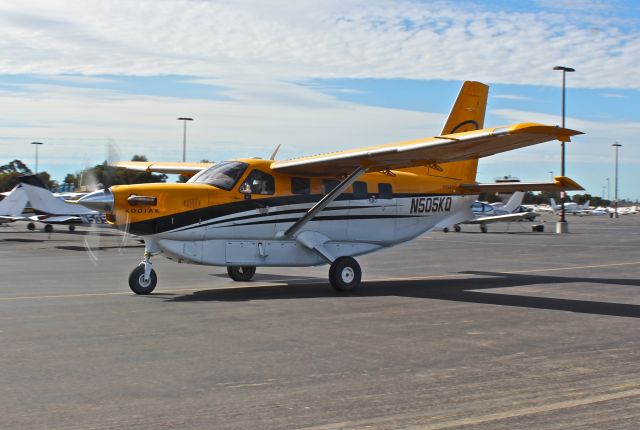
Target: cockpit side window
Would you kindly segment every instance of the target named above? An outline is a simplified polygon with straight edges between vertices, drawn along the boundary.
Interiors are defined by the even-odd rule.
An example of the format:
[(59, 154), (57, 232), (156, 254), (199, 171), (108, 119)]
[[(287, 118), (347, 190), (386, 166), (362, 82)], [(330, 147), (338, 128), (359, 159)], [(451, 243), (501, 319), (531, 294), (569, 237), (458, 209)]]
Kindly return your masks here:
[(198, 173), (188, 180), (189, 183), (205, 183), (227, 191), (232, 189), (245, 171), (249, 165), (245, 163), (232, 161), (218, 163), (211, 167)]
[(246, 179), (241, 186), (241, 188), (249, 186), (251, 190), (251, 194), (260, 194), (267, 195), (274, 194), (275, 190), (275, 182), (273, 176), (262, 171), (255, 169), (248, 175)]

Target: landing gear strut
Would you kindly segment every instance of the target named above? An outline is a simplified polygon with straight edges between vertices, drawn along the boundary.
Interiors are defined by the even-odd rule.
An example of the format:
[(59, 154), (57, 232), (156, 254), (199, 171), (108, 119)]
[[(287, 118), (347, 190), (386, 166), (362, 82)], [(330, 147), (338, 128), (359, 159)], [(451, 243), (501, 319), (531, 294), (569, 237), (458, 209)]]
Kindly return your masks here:
[(137, 294), (144, 295), (150, 294), (154, 290), (157, 283), (157, 276), (152, 267), (150, 260), (151, 254), (147, 252), (145, 252), (143, 260), (136, 268), (134, 268), (129, 277), (129, 285), (132, 291)]
[(347, 256), (337, 258), (331, 265), (329, 272), (329, 278), (331, 286), (337, 291), (346, 292), (354, 291), (360, 284), (361, 280), (361, 270), (359, 265), (355, 259)]

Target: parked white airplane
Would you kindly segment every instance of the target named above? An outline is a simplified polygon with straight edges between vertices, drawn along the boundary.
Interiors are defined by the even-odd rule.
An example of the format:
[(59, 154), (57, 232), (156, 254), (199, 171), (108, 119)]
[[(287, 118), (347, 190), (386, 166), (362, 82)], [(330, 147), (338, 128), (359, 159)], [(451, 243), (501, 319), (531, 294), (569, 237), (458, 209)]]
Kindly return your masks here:
[[(582, 205), (580, 205), (574, 202), (566, 202), (564, 206), (565, 206), (565, 214), (582, 215), (588, 215), (592, 213), (589, 209), (590, 199)], [(554, 213), (558, 214), (562, 209), (562, 205), (556, 204), (555, 199), (551, 198), (550, 201), (550, 207), (552, 208)]]
[[(61, 197), (57, 197), (47, 189), (39, 178), (35, 175), (29, 175), (18, 178), (25, 193), (36, 215), (29, 220), (40, 222), (45, 224), (44, 230), (47, 232), (53, 231), (53, 225), (56, 224), (68, 225), (69, 231), (74, 231), (76, 225), (108, 225), (104, 213), (97, 211), (88, 209), (85, 207), (68, 202)], [(27, 228), (31, 230), (35, 229), (35, 224), (32, 222), (28, 224)]]
[(19, 220), (23, 220), (26, 218), (21, 215), (26, 205), (28, 199), (26, 194), (22, 188), (22, 184), (19, 184), (10, 191), (0, 203), (0, 223), (9, 223)]
[[(474, 202), (471, 207), (474, 218), (454, 225), (453, 227), (456, 232), (461, 232), (461, 224), (475, 224), (480, 226), (481, 232), (485, 233), (488, 231), (487, 224), (497, 222), (505, 222), (520, 221), (525, 220), (532, 221), (539, 215), (532, 211), (519, 211), (526, 192), (516, 191), (510, 198), (506, 204), (499, 202), (491, 204), (478, 201)], [(449, 228), (445, 228), (444, 231), (447, 232)]]

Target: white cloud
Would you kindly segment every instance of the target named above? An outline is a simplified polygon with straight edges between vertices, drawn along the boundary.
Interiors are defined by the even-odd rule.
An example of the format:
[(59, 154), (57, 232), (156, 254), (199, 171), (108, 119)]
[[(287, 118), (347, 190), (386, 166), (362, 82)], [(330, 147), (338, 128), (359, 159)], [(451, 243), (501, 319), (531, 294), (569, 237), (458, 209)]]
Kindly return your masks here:
[(557, 77), (548, 70), (555, 64), (568, 64), (579, 70), (569, 85), (585, 87), (640, 88), (640, 32), (624, 32), (611, 21), (600, 16), (596, 33), (590, 22), (595, 16), (572, 13), (570, 21), (566, 13), (512, 13), (497, 11), (468, 3), (371, 0), (318, 1), (314, 3), (281, 1), (222, 1), (152, 0), (124, 1), (23, 0), (19, 2), (3, 2), (0, 6), (0, 48), (4, 54), (0, 62), (0, 73), (30, 73), (131, 74), (142, 75), (175, 74), (225, 78), (235, 77), (292, 80), (316, 77), (363, 77), (476, 80), (506, 83), (557, 85)]

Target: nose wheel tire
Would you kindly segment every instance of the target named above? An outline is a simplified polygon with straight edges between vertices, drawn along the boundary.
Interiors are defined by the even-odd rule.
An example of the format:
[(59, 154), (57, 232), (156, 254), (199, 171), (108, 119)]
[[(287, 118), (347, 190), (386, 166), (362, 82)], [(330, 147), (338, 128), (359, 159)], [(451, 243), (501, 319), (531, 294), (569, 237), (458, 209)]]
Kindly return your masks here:
[(487, 233), (488, 231), (488, 229), (486, 225), (481, 225), (480, 229), (482, 233)]
[(150, 294), (154, 290), (157, 283), (157, 276), (154, 270), (152, 269), (147, 280), (144, 277), (145, 269), (144, 264), (142, 264), (134, 268), (129, 277), (129, 285), (132, 291), (137, 294), (144, 295)]
[(336, 291), (347, 292), (353, 291), (360, 285), (361, 279), (361, 270), (359, 265), (356, 260), (351, 257), (345, 256), (337, 259), (331, 264), (329, 272), (329, 280), (331, 285)]
[(70, 232), (74, 232), (75, 231), (75, 227), (74, 225), (70, 225), (69, 224), (68, 229)]
[(34, 223), (28, 223), (27, 225), (27, 229), (33, 231), (31, 230), (35, 230), (36, 227)]
[(227, 270), (229, 277), (235, 281), (243, 282), (250, 281), (256, 273), (256, 266), (227, 266)]

